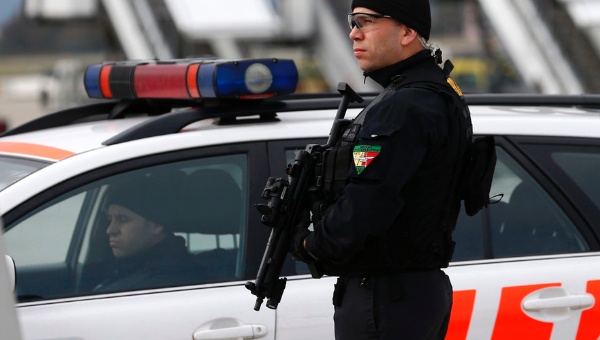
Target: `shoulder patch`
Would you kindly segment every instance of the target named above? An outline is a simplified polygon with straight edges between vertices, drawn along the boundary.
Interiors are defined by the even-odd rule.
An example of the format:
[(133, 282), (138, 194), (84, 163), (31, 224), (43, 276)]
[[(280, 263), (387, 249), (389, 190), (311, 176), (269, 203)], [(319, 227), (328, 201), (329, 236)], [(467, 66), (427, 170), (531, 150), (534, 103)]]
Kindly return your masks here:
[(356, 145), (353, 150), (353, 158), (356, 170), (358, 174), (362, 173), (365, 169), (378, 155), (381, 150), (381, 146), (365, 145)]

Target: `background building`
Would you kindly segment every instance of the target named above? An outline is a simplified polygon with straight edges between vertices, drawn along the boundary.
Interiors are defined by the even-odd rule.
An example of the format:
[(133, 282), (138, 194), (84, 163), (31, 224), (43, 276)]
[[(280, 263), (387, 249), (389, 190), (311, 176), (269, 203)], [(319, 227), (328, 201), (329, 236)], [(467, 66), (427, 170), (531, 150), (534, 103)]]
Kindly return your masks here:
[[(346, 19), (351, 0), (21, 0), (1, 0), (3, 8), (7, 9), (0, 18), (0, 113), (10, 125), (15, 125), (49, 111), (78, 104), (87, 100), (81, 86), (81, 74), (87, 64), (109, 60), (199, 57), (212, 56), (223, 58), (266, 57), (293, 58), (301, 71), (298, 92), (319, 92), (334, 91), (338, 81), (346, 81), (358, 91), (368, 92), (377, 90), (377, 85), (365, 80), (352, 55)], [(455, 65), (453, 76), (465, 92), (486, 92), (595, 93), (600, 91), (600, 58), (600, 2), (593, 0), (431, 0), (433, 22), (431, 41), (441, 46), (445, 58), (451, 58)]]

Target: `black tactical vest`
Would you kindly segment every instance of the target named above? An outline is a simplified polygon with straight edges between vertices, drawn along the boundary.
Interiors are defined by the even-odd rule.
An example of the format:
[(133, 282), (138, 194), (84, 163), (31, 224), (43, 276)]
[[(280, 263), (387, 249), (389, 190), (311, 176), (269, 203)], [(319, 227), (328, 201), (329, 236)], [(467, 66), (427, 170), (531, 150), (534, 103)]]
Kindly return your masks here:
[(420, 74), (419, 77), (409, 77), (397, 76), (372, 103), (361, 112), (343, 132), (337, 144), (323, 153), (322, 162), (319, 166), (318, 182), (321, 188), (319, 199), (313, 201), (313, 222), (317, 222), (339, 198), (348, 182), (350, 170), (353, 165), (352, 151), (358, 140), (357, 136), (367, 115), (373, 106), (386, 97), (403, 88), (417, 88), (430, 90), (442, 95), (453, 109), (453, 117), (450, 121), (449, 131), (458, 131), (458, 161), (452, 172), (452, 189), (448, 192), (443, 208), (444, 212), (438, 224), (426, 226), (430, 230), (421, 230), (417, 233), (409, 233), (396, 239), (400, 252), (384, 255), (389, 261), (381, 261), (381, 256), (373, 256), (373, 261), (366, 265), (351, 265), (345, 269), (336, 268), (328, 270), (329, 275), (353, 275), (377, 274), (382, 272), (403, 270), (446, 267), (451, 259), (454, 247), (451, 234), (454, 229), (460, 205), (459, 188), (462, 171), (472, 136), (472, 128), (469, 110), (463, 99), (460, 90), (448, 76), (452, 68), (452, 64), (448, 60), (444, 67), (445, 79), (435, 75)]

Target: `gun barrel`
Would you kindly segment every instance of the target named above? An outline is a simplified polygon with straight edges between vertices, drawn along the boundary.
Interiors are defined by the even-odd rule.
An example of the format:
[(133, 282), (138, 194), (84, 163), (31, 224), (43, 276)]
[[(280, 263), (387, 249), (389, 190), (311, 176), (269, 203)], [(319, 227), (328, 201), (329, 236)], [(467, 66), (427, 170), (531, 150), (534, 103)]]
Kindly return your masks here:
[(268, 199), (268, 206), (258, 205), (259, 211), (268, 212), (269, 216), (263, 215), (263, 222), (272, 228), (258, 272), (255, 282), (247, 282), (246, 286), (257, 298), (254, 309), (259, 310), (265, 297), (267, 300), (267, 307), (276, 309), (285, 288), (286, 278), (280, 279), (281, 272), (289, 251), (291, 236), (298, 218), (299, 213), (305, 209), (304, 195), (307, 190), (309, 179), (313, 177), (313, 160), (311, 155), (304, 150), (299, 150), (296, 155), (293, 166), (288, 169), (289, 181), (281, 178), (267, 181), (267, 186), (263, 193), (263, 199)]
[(353, 90), (348, 84), (343, 82), (339, 82), (338, 85), (337, 90), (342, 94), (342, 98), (332, 125), (327, 143), (322, 147), (327, 148), (333, 146), (337, 141), (338, 138), (341, 131), (348, 123), (344, 123), (344, 118), (348, 107), (351, 102), (356, 102), (361, 103), (365, 100)]

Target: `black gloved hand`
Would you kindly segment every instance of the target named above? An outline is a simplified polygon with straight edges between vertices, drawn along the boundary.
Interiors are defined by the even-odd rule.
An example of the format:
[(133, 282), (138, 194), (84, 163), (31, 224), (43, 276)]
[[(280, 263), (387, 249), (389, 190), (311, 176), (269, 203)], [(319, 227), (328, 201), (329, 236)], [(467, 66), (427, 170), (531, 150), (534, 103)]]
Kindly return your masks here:
[(299, 220), (295, 226), (292, 234), (290, 248), (290, 252), (295, 260), (298, 260), (303, 262), (308, 263), (314, 262), (314, 258), (308, 254), (304, 246), (304, 240), (312, 232), (308, 228), (311, 224), (309, 211), (304, 211), (306, 212), (302, 212)]

